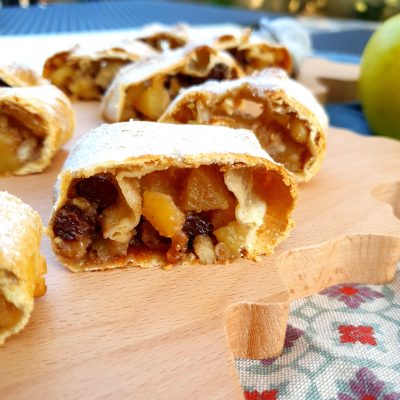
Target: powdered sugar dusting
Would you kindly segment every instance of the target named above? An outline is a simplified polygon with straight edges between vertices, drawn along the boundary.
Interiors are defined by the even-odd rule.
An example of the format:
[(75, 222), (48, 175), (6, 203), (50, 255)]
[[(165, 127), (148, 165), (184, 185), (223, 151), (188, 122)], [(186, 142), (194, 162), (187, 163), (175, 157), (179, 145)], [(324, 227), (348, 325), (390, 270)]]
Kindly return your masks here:
[(76, 171), (82, 169), (91, 169), (97, 166), (114, 165), (137, 157), (148, 156), (161, 156), (175, 158), (179, 158), (203, 154), (230, 153), (254, 156), (263, 158), (273, 162), (269, 155), (263, 150), (253, 133), (244, 129), (235, 129), (219, 126), (187, 125), (164, 124), (153, 122), (131, 121), (113, 124), (104, 124), (88, 133), (75, 145), (65, 163), (64, 170)]
[(157, 54), (150, 46), (143, 42), (137, 40), (125, 39), (126, 40), (112, 41), (102, 41), (90, 46), (77, 46), (71, 50), (70, 58), (89, 58), (93, 60), (98, 60), (103, 58), (128, 59), (134, 60), (151, 57)]

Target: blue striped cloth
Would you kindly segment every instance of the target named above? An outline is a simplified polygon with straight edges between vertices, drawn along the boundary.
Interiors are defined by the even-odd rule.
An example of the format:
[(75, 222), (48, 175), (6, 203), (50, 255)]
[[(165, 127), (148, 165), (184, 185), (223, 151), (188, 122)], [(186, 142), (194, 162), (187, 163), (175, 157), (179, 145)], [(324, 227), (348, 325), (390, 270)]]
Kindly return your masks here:
[[(266, 17), (265, 13), (235, 8), (228, 8), (202, 4), (188, 4), (165, 1), (149, 0), (145, 1), (133, 0), (119, 0), (115, 1), (87, 1), (69, 4), (56, 4), (45, 7), (35, 6), (24, 9), (17, 7), (6, 7), (0, 8), (0, 36), (15, 35), (40, 34), (125, 29), (136, 27), (156, 21), (168, 24), (173, 24), (184, 21), (190, 24), (206, 24), (235, 23), (243, 25), (257, 26), (260, 17)], [(359, 29), (345, 32), (315, 33), (312, 37), (314, 49), (318, 55), (339, 61), (358, 63), (363, 49), (371, 34), (370, 30)], [(359, 103), (349, 104), (329, 104), (325, 107), (330, 117), (331, 125), (350, 129), (363, 134), (371, 134), (366, 122)], [(268, 14), (268, 18), (280, 16)]]

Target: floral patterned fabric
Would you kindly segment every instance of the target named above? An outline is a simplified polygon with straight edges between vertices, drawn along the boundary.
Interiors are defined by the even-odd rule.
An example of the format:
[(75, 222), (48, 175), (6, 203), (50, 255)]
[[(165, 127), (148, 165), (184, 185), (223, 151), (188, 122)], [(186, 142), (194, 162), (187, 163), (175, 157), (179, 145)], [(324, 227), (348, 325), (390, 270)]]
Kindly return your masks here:
[(306, 299), (292, 301), (283, 354), (279, 357), (261, 360), (237, 359), (236, 363), (244, 390), (245, 400), (255, 400), (300, 399), (315, 400), (323, 399), (334, 400), (400, 400), (400, 264), (395, 279), (386, 286), (352, 284), (336, 285)]

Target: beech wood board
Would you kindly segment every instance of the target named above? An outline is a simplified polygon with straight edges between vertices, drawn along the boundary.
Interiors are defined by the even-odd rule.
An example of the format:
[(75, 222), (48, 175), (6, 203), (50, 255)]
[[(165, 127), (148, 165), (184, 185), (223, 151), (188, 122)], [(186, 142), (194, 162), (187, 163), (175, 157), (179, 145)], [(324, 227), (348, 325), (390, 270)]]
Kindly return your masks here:
[[(400, 143), (390, 139), (360, 136), (344, 130), (330, 129), (328, 140), (328, 154), (321, 171), (311, 182), (299, 186), (299, 202), (294, 214), (296, 226), (288, 239), (277, 248), (275, 255), (264, 259), (258, 264), (243, 260), (224, 266), (177, 267), (167, 271), (156, 268), (146, 270), (131, 268), (100, 272), (73, 274), (61, 266), (52, 252), (47, 238), (43, 239), (42, 249), (48, 262), (47, 295), (36, 300), (31, 320), (25, 330), (7, 340), (0, 350), (0, 399), (101, 399), (105, 398), (154, 399), (242, 399), (242, 394), (232, 357), (266, 358), (279, 355), (282, 350), (291, 299), (311, 295), (332, 284), (343, 282), (387, 283), (393, 277), (400, 252)], [(101, 123), (98, 103), (76, 103), (77, 131), (73, 139), (56, 157), (51, 167), (42, 174), (0, 179), (0, 190), (6, 190), (20, 197), (38, 211), (46, 225), (52, 206), (53, 185), (70, 148), (79, 136)], [(322, 60), (312, 60), (304, 67), (301, 78), (323, 102), (345, 92), (332, 90), (337, 80), (345, 81), (347, 99), (353, 98), (358, 67), (343, 66)]]
[[(300, 185), (298, 205), (294, 215), (296, 226), (287, 240), (278, 247), (275, 255), (261, 260), (259, 264), (243, 260), (228, 265), (177, 267), (170, 270), (129, 268), (103, 272), (71, 273), (61, 266), (51, 251), (48, 239), (44, 238), (42, 248), (48, 262), (47, 295), (36, 300), (34, 312), (25, 330), (7, 340), (0, 350), (0, 399), (52, 398), (75, 399), (80, 398), (189, 399), (240, 399), (242, 394), (228, 346), (228, 341), (233, 355), (260, 358), (278, 355), (282, 349), (290, 298), (312, 294), (331, 284), (343, 281), (364, 281), (370, 283), (385, 283), (393, 277), (396, 263), (400, 256), (400, 211), (400, 143), (390, 139), (360, 136), (341, 130), (331, 129), (329, 133), (329, 151), (322, 170), (309, 184)], [(71, 143), (59, 153), (51, 167), (42, 174), (1, 179), (0, 187), (20, 197), (38, 211), (46, 224), (52, 207), (53, 184), (71, 145), (83, 133), (100, 123), (97, 103), (79, 103), (75, 105), (77, 113), (77, 133)], [(224, 314), (229, 341), (224, 333)]]

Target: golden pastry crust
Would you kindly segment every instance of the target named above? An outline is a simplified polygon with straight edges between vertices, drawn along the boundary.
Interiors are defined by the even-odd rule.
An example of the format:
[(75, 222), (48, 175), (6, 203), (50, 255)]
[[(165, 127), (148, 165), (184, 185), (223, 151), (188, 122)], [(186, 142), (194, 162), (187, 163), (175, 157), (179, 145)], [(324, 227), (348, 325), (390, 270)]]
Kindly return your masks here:
[(0, 86), (11, 87), (17, 87), (36, 86), (49, 84), (49, 82), (30, 68), (26, 66), (16, 63), (6, 64), (0, 65)]
[(4, 343), (5, 339), (11, 335), (17, 333), (23, 329), (29, 320), (34, 304), (34, 297), (45, 295), (46, 287), (43, 276), (46, 272), (46, 263), (44, 258), (40, 253), (40, 244), (43, 228), (39, 214), (26, 204), (16, 197), (6, 192), (0, 192), (0, 223), (1, 227), (0, 234), (0, 345)]
[(185, 46), (189, 41), (187, 25), (182, 24), (178, 24), (174, 26), (168, 26), (163, 24), (155, 23), (144, 26), (135, 36), (136, 39), (146, 43), (157, 51), (162, 51), (170, 49), (176, 49)]
[(72, 98), (83, 100), (99, 100), (120, 68), (125, 65), (140, 60), (151, 57), (157, 54), (150, 46), (140, 41), (128, 39), (106, 45), (102, 44), (96, 47), (84, 47), (76, 46), (71, 49), (57, 53), (48, 58), (45, 63), (43, 69), (43, 75)]
[[(271, 254), (276, 246), (286, 237), (293, 226), (291, 215), (297, 196), (297, 189), (292, 177), (282, 166), (275, 163), (262, 149), (252, 133), (245, 130), (234, 130), (229, 128), (194, 125), (188, 126), (147, 122), (132, 121), (124, 123), (103, 125), (84, 136), (71, 152), (58, 178), (55, 191), (56, 199), (48, 226), (48, 234), (52, 242), (53, 248), (63, 265), (74, 271), (100, 270), (126, 266), (167, 266), (170, 261), (158, 251), (144, 253), (126, 250), (122, 256), (109, 258), (105, 261), (98, 258), (90, 246), (84, 249), (82, 258), (75, 258), (77, 251), (65, 252), (65, 246), (70, 246), (72, 242), (63, 242), (59, 232), (67, 228), (65, 216), (59, 221), (61, 210), (71, 206), (80, 208), (78, 215), (86, 225), (93, 214), (93, 204), (88, 204), (87, 198), (83, 200), (81, 189), (76, 189), (81, 182), (94, 177), (105, 177), (117, 187), (120, 198), (125, 198), (130, 212), (124, 211), (124, 227), (132, 223), (129, 230), (131, 236), (126, 239), (115, 238), (118, 242), (134, 243), (138, 233), (142, 212), (147, 218), (145, 194), (149, 184), (153, 189), (159, 185), (174, 195), (183, 211), (182, 195), (176, 194), (186, 189), (187, 181), (175, 177), (169, 182), (163, 179), (154, 185), (154, 174), (160, 172), (200, 171), (207, 172), (207, 168), (214, 168), (229, 189), (228, 200), (233, 199), (233, 217), (253, 230), (252, 243), (244, 246), (245, 252), (239, 256), (254, 259), (260, 254)], [(100, 219), (103, 225), (101, 240), (112, 237), (104, 229), (104, 220), (119, 200), (115, 201), (101, 212)], [(183, 262), (189, 264), (199, 264), (197, 257), (187, 255)], [(82, 245), (89, 246), (81, 237), (81, 243), (73, 239), (75, 249), (80, 249)], [(228, 220), (217, 225), (223, 227), (232, 219)], [(217, 233), (221, 236), (227, 233), (222, 230)], [(228, 224), (226, 231), (233, 227)], [(87, 214), (84, 218), (81, 211)]]
[(243, 71), (229, 54), (216, 50), (206, 45), (190, 45), (185, 48), (167, 52), (157, 57), (127, 66), (120, 71), (105, 94), (101, 104), (103, 118), (108, 122), (126, 121), (132, 118), (142, 120), (157, 120), (169, 103), (177, 94), (180, 88), (193, 84), (192, 81), (199, 82), (212, 78), (220, 80), (225, 79), (232, 79), (243, 76)]
[[(19, 162), (16, 167), (9, 170), (1, 165), (0, 170), (2, 174), (24, 175), (41, 172), (50, 165), (52, 158), (61, 147), (71, 138), (75, 128), (75, 118), (74, 111), (68, 98), (58, 89), (51, 85), (34, 87), (18, 88), (0, 88), (0, 113), (1, 123), (0, 142), (4, 146), (3, 151), (10, 150), (10, 142), (20, 147), (8, 155), (11, 160), (19, 158)], [(28, 139), (35, 142), (35, 149), (31, 156), (27, 155)], [(8, 136), (8, 144), (4, 138)], [(5, 157), (0, 163), (5, 162)], [(22, 130), (24, 136), (20, 136)]]
[(326, 151), (326, 145), (327, 117), (322, 108), (308, 90), (288, 77), (282, 70), (268, 69), (257, 75), (236, 80), (223, 82), (210, 82), (182, 91), (158, 121), (173, 123), (193, 123), (229, 126), (233, 128), (245, 128), (253, 130), (262, 146), (272, 157), (276, 161), (284, 164), (287, 169), (294, 173), (296, 178), (299, 182), (308, 181), (319, 171)]

